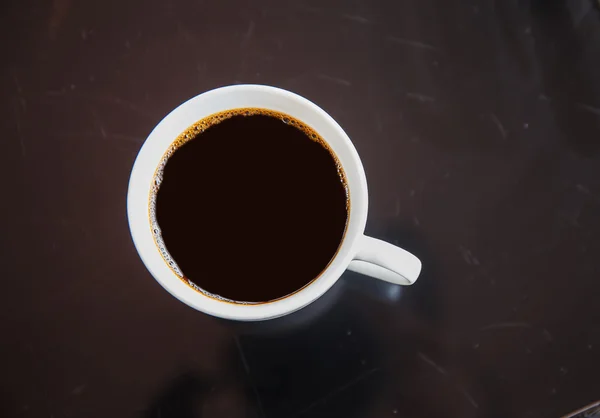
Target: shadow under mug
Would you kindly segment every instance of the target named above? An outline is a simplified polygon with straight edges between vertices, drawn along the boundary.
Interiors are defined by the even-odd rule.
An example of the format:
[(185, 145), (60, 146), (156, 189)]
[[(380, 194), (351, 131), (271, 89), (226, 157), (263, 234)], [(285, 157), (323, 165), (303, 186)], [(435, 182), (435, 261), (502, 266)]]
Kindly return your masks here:
[[(325, 293), (347, 269), (396, 284), (405, 285), (413, 284), (418, 278), (421, 268), (421, 261), (409, 252), (386, 242), (364, 235), (368, 205), (368, 194), (365, 173), (357, 152), (348, 136), (333, 118), (312, 102), (296, 94), (274, 87), (258, 85), (237, 85), (219, 88), (199, 95), (185, 102), (168, 114), (152, 131), (140, 150), (133, 167), (128, 188), (127, 207), (129, 226), (135, 246), (144, 264), (156, 280), (169, 292), (181, 301), (198, 310), (217, 317), (238, 320), (264, 320), (279, 317), (293, 312), (311, 303)], [(194, 289), (186, 283), (168, 266), (155, 242), (152, 230), (149, 206), (155, 172), (167, 150), (181, 133), (195, 122), (216, 113), (237, 108), (263, 108), (287, 114), (301, 121), (319, 133), (332, 149), (345, 171), (349, 195), (350, 207), (346, 233), (335, 257), (321, 274), (300, 290), (288, 296), (269, 302), (246, 304), (220, 300)], [(229, 266), (223, 266), (223, 275), (229, 274)], [(231, 251), (231, 262), (235, 264), (235, 252)]]

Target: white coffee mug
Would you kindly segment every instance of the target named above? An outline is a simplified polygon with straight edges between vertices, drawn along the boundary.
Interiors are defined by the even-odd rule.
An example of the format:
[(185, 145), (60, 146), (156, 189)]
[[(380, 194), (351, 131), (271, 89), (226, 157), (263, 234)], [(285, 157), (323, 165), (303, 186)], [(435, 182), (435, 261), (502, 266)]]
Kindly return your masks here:
[[(396, 284), (407, 285), (413, 284), (418, 278), (421, 268), (420, 260), (405, 250), (380, 240), (365, 236), (364, 231), (367, 217), (368, 199), (367, 185), (364, 170), (357, 152), (348, 136), (330, 115), (310, 101), (296, 94), (274, 87), (258, 85), (235, 85), (216, 89), (199, 95), (185, 102), (170, 113), (158, 124), (145, 141), (134, 164), (129, 183), (127, 205), (129, 225), (135, 246), (144, 264), (157, 281), (169, 292), (181, 301), (198, 310), (214, 316), (237, 320), (263, 320), (279, 317), (293, 312), (311, 303), (325, 293), (347, 269)], [(287, 114), (302, 121), (320, 134), (328, 144), (338, 158), (345, 172), (349, 192), (350, 208), (346, 233), (337, 254), (327, 268), (309, 284), (295, 293), (274, 301), (249, 304), (236, 303), (217, 299), (192, 288), (169, 268), (154, 240), (149, 212), (149, 203), (155, 172), (167, 149), (184, 130), (199, 120), (216, 113), (237, 108), (264, 108)], [(236, 252), (245, 250), (239, 243), (231, 242), (231, 265), (236, 265)], [(223, 275), (234, 274), (229, 266), (223, 266)], [(206, 254), (207, 258), (201, 262), (211, 263), (210, 254)], [(280, 271), (281, 276), (284, 280), (286, 271)], [(207, 195), (207, 204), (214, 204)]]

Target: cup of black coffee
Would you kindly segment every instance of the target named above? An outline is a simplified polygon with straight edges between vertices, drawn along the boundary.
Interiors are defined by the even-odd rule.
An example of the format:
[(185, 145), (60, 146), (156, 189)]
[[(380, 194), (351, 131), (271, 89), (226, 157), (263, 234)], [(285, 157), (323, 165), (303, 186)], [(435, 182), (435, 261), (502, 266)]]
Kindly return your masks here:
[(218, 317), (240, 320), (263, 320), (285, 315), (306, 306), (327, 291), (346, 269), (397, 284), (410, 285), (416, 281), (422, 265), (415, 256), (391, 244), (364, 235), (368, 200), (365, 173), (356, 150), (345, 132), (325, 111), (301, 96), (275, 87), (255, 85), (238, 85), (216, 89), (192, 98), (175, 109), (156, 126), (140, 150), (131, 174), (127, 203), (130, 230), (138, 253), (152, 275), (170, 293), (193, 308)]

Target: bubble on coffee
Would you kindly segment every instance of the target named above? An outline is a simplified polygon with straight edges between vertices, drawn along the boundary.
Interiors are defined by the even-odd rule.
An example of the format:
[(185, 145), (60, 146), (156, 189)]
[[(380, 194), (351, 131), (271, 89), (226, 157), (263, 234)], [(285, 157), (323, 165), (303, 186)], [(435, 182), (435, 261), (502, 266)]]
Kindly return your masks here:
[(319, 134), (305, 124), (288, 115), (267, 109), (253, 108), (240, 108), (213, 114), (194, 123), (179, 135), (168, 148), (163, 155), (153, 177), (149, 201), (149, 215), (152, 232), (155, 243), (166, 265), (185, 283), (193, 289), (211, 298), (221, 301), (239, 304), (260, 304), (266, 301), (247, 301), (236, 299), (232, 299), (205, 289), (187, 277), (169, 251), (163, 237), (157, 217), (157, 200), (159, 191), (164, 179), (164, 173), (166, 165), (175, 152), (190, 141), (201, 138), (203, 133), (208, 131), (212, 127), (234, 117), (248, 117), (258, 115), (268, 116), (281, 121), (285, 124), (303, 132), (306, 138), (318, 143), (331, 155), (334, 165), (345, 195), (345, 202), (346, 216), (344, 222), (344, 236), (350, 209), (350, 199), (346, 176), (341, 164), (330, 147)]
[(163, 177), (164, 168), (168, 159), (172, 154), (171, 148), (163, 157), (155, 173), (149, 201), (149, 210), (150, 222), (154, 240), (164, 260), (174, 273), (181, 278), (184, 278), (182, 271), (167, 250), (164, 241), (162, 237), (161, 230), (156, 218), (156, 204), (157, 194), (161, 184)]

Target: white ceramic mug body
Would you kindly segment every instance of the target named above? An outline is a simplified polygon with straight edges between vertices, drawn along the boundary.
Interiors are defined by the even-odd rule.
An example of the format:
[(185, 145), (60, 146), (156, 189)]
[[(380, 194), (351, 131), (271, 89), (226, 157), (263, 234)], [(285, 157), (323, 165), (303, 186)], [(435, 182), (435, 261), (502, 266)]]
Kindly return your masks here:
[[(309, 304), (325, 293), (339, 278), (345, 270), (349, 269), (398, 284), (412, 284), (418, 276), (421, 268), (419, 260), (411, 254), (390, 244), (363, 235), (367, 217), (368, 197), (365, 173), (358, 155), (351, 141), (341, 127), (323, 110), (308, 100), (296, 94), (274, 87), (255, 85), (238, 85), (216, 89), (192, 98), (175, 109), (160, 122), (150, 134), (140, 151), (134, 165), (129, 184), (127, 204), (129, 224), (134, 243), (142, 260), (155, 279), (176, 298), (196, 309), (218, 317), (240, 320), (263, 320), (277, 317), (291, 313)], [(154, 240), (149, 213), (149, 199), (156, 170), (166, 151), (180, 134), (193, 123), (215, 113), (236, 108), (263, 108), (285, 113), (305, 123), (320, 134), (332, 149), (345, 171), (350, 201), (349, 217), (345, 236), (335, 257), (326, 269), (308, 285), (296, 293), (274, 301), (254, 304), (240, 304), (219, 300), (199, 292), (188, 285), (168, 267)], [(231, 263), (235, 265), (235, 251), (244, 251), (232, 242)], [(223, 274), (233, 274), (227, 266), (223, 266)], [(286, 271), (280, 271), (281, 277), (285, 278)], [(207, 195), (207, 205), (212, 203)]]

